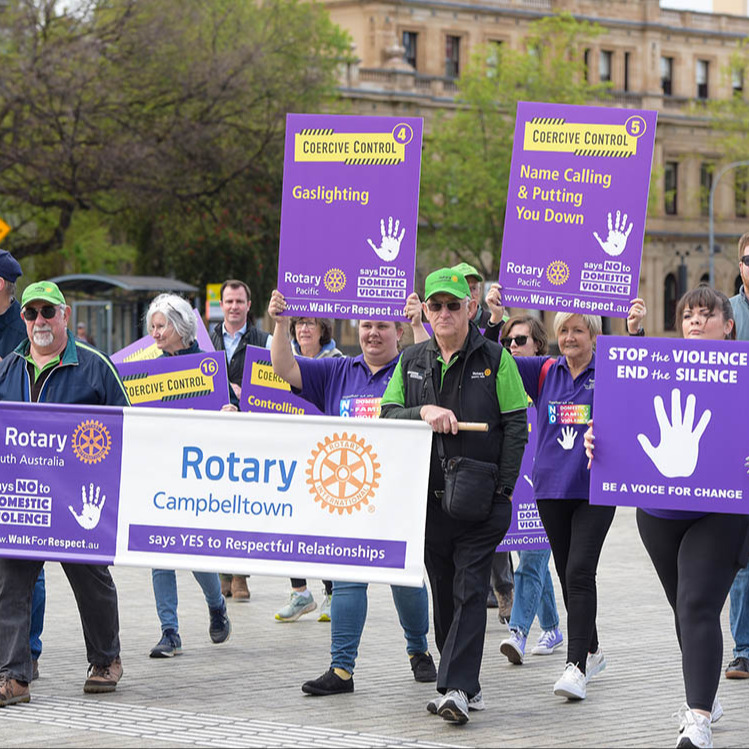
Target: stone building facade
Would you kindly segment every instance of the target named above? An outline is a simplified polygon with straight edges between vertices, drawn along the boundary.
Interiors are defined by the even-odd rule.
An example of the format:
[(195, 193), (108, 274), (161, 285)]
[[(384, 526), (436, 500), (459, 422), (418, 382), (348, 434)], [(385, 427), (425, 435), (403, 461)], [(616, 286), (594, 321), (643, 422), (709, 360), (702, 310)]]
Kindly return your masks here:
[[(324, 0), (333, 20), (351, 33), (358, 61), (344, 70), (341, 91), (358, 114), (424, 117), (427, 130), (433, 112), (454, 106), (455, 83), (476, 44), (491, 42), (522, 49), (529, 22), (558, 11), (568, 11), (578, 19), (597, 23), (604, 31), (579, 53), (585, 56), (590, 80), (611, 80), (614, 106), (657, 110), (659, 118), (653, 166), (659, 187), (647, 224), (639, 290), (649, 309), (647, 328), (652, 335), (675, 334), (673, 317), (679, 292), (708, 279), (710, 256), (708, 249), (708, 194), (712, 179), (726, 162), (700, 103), (708, 99), (747, 96), (742, 78), (724, 75), (732, 52), (749, 31), (749, 17), (662, 9), (657, 0)], [(739, 282), (736, 246), (738, 237), (749, 229), (749, 170), (729, 170), (720, 180), (715, 194), (715, 223), (714, 262), (716, 287), (732, 296)], [(623, 331), (622, 321), (613, 322), (612, 332)]]

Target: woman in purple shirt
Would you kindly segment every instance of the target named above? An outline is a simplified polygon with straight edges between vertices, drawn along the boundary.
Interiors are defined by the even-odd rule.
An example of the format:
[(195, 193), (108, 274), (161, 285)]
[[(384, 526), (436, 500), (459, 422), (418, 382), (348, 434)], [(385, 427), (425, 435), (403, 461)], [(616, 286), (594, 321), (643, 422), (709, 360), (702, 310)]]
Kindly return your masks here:
[[(749, 558), (749, 515), (637, 508), (638, 530), (674, 612), (677, 637), (682, 653), (682, 666), (687, 702), (680, 712), (680, 734), (677, 747), (712, 747), (711, 724), (722, 716), (723, 711), (716, 697), (722, 664), (723, 644), (720, 616), (734, 578)], [(735, 323), (730, 302), (722, 292), (703, 286), (686, 293), (677, 306), (676, 320), (681, 322), (683, 337), (692, 340), (735, 340)], [(593, 424), (585, 434), (585, 446), (589, 460), (593, 458)]]

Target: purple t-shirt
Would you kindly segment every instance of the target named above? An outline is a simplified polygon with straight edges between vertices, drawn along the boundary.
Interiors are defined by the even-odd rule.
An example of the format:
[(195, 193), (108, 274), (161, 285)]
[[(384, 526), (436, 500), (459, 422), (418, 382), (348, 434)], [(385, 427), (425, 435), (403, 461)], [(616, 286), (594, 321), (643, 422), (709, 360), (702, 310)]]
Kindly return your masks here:
[(355, 357), (327, 358), (321, 359), (301, 358), (297, 359), (302, 374), (302, 389), (293, 388), (293, 392), (312, 403), (325, 414), (332, 416), (377, 418), (379, 414), (380, 401), (391, 378), (399, 359), (399, 355), (373, 375), (361, 354)]
[(537, 444), (532, 476), (535, 499), (589, 499), (589, 475), (583, 437), (592, 414), (595, 366), (595, 354), (591, 361), (583, 371), (574, 381), (564, 356), (559, 357), (548, 370), (540, 395), (538, 391), (539, 379), (544, 362), (551, 357), (517, 357), (515, 360), (526, 391), (537, 407)]

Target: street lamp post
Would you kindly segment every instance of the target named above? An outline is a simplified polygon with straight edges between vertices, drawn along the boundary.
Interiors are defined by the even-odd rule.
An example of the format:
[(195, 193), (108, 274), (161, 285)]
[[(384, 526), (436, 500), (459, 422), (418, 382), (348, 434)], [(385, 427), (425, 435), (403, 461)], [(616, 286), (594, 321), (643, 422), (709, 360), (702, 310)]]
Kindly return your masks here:
[(730, 163), (724, 166), (717, 172), (709, 193), (709, 237), (708, 241), (709, 265), (709, 282), (711, 287), (715, 287), (714, 248), (714, 197), (717, 186), (723, 175), (728, 171), (741, 166), (749, 166), (749, 160), (743, 160)]

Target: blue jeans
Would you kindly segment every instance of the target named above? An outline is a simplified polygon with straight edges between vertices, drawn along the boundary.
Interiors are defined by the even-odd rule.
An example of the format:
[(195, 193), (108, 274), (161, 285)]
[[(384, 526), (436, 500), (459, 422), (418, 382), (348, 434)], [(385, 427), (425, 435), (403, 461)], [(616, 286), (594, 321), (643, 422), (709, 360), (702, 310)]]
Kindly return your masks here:
[[(178, 601), (176, 575), (174, 570), (152, 569), (152, 579), (157, 611), (161, 624), (162, 631), (173, 629), (176, 633), (178, 629), (177, 607)], [(217, 573), (193, 571), (193, 575), (202, 589), (209, 609), (217, 609), (224, 607), (224, 600), (221, 590), (220, 580)]]
[(29, 640), (32, 660), (37, 660), (40, 658), (42, 651), (41, 635), (43, 630), (46, 598), (45, 579), (44, 569), (42, 568), (36, 581), (33, 592), (31, 617), (30, 636)]
[(734, 658), (739, 657), (749, 658), (749, 566), (739, 570), (730, 589), (730, 601), (729, 618), (731, 631), (735, 645), (733, 651)]
[[(343, 669), (353, 674), (359, 645), (367, 615), (367, 583), (342, 582), (334, 581), (331, 605), (331, 667)], [(429, 627), (428, 595), (425, 584), (420, 588), (392, 585), (391, 589), (394, 602), (407, 643), (407, 653), (411, 655), (427, 652), (428, 648), (426, 635)]]
[(526, 638), (537, 613), (539, 622), (543, 631), (555, 629), (559, 624), (559, 619), (552, 580), (549, 569), (550, 549), (543, 550), (523, 550), (518, 552), (520, 561), (514, 575), (515, 591), (509, 626), (514, 630), (519, 630)]

